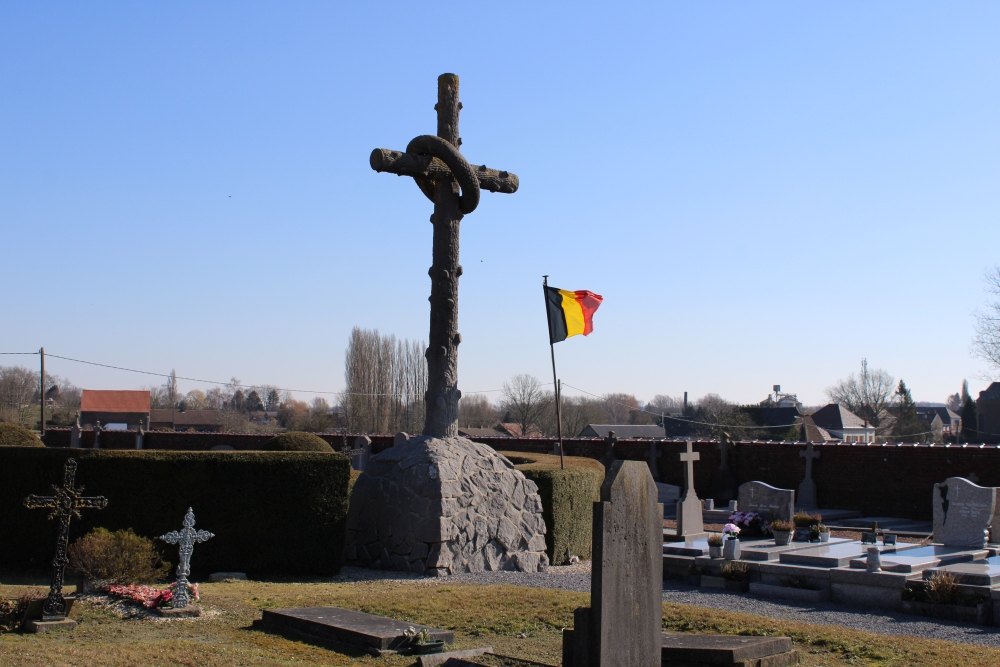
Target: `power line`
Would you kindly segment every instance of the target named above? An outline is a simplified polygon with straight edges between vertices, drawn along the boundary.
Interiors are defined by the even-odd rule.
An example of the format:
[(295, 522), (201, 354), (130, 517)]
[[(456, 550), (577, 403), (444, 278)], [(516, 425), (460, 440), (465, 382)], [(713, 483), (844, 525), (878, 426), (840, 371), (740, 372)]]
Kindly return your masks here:
[(37, 351), (33, 352), (0, 352), (0, 355), (37, 355), (40, 353)]

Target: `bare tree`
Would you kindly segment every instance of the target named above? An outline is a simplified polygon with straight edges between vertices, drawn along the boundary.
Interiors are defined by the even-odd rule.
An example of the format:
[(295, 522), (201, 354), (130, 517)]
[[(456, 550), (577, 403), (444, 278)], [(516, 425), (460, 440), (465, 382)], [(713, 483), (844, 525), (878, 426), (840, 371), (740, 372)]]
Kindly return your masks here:
[(537, 427), (544, 416), (544, 411), (551, 409), (551, 405), (541, 387), (539, 380), (533, 376), (526, 374), (519, 374), (503, 384), (501, 398), (501, 409), (510, 420), (520, 426), (522, 434), (526, 435)]
[(0, 368), (0, 421), (6, 421), (29, 427), (29, 416), (33, 411), (39, 386), (39, 378), (38, 373), (21, 366), (5, 366)]
[(483, 428), (490, 428), (496, 426), (500, 419), (497, 408), (485, 394), (476, 394), (461, 397), (459, 404), (459, 425), (464, 427)]
[(974, 327), (975, 333), (972, 344), (973, 355), (985, 361), (990, 369), (985, 374), (984, 379), (995, 380), (1000, 379), (1000, 266), (995, 266), (985, 277), (987, 292), (990, 296), (985, 308), (974, 313)]
[(563, 434), (571, 438), (577, 436), (590, 424), (600, 423), (606, 417), (602, 400), (585, 397), (562, 397), (562, 408)]
[(172, 369), (165, 386), (167, 397), (171, 407), (176, 406), (179, 400), (179, 394), (177, 382), (176, 371)]
[(383, 336), (376, 330), (366, 330), (356, 327), (352, 331), (345, 357), (345, 390), (341, 397), (348, 428), (352, 430), (382, 433), (401, 430), (416, 432), (421, 430), (424, 417), (424, 398), (427, 388), (426, 344), (420, 341), (398, 340), (393, 335)]
[(869, 369), (867, 359), (862, 359), (859, 376), (852, 374), (846, 379), (829, 388), (826, 392), (830, 400), (841, 405), (876, 428), (879, 433), (891, 427), (892, 419), (888, 411), (896, 389), (894, 378), (887, 372), (881, 369)]
[(619, 424), (642, 423), (634, 421), (634, 414), (641, 414), (639, 411), (640, 408), (638, 399), (633, 394), (619, 393), (609, 393), (601, 397), (604, 404), (606, 423), (611, 424)]
[(186, 394), (180, 401), (180, 406), (185, 410), (202, 410), (207, 409), (206, 393), (199, 389), (193, 389)]

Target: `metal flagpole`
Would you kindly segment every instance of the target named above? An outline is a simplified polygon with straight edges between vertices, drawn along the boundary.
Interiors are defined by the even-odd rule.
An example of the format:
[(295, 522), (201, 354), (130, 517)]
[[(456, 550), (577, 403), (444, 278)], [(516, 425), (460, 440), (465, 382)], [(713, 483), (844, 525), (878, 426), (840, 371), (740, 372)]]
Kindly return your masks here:
[(561, 420), (561, 384), (557, 377), (554, 353), (554, 349), (553, 334), (551, 326), (551, 321), (548, 315), (549, 303), (548, 301), (547, 282), (548, 275), (543, 275), (543, 294), (545, 298), (546, 310), (546, 317), (549, 331), (550, 341), (550, 348), (552, 364), (555, 396), (555, 406), (557, 421), (557, 432), (559, 445), (560, 465), (561, 469), (564, 469), (564, 455), (563, 440)]

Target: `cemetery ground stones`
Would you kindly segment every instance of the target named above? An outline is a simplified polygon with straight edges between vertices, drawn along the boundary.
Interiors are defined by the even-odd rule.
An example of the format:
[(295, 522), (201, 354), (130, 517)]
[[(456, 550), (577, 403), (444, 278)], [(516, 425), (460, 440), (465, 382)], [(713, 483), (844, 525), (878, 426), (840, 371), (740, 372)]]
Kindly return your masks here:
[(997, 489), (993, 487), (981, 487), (963, 478), (953, 477), (934, 485), (933, 498), (934, 542), (949, 546), (982, 548), (987, 544), (990, 529), (994, 523), (997, 503)]

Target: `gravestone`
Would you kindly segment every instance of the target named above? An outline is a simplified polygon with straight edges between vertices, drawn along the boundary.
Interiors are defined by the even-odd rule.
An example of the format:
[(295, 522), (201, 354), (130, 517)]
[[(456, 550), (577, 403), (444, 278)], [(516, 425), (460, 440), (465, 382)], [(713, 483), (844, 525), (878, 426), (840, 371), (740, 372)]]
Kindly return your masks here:
[(371, 448), (372, 440), (367, 436), (363, 435), (356, 438), (352, 449), (342, 451), (342, 453), (351, 458), (352, 469), (362, 471), (366, 469), (371, 453)]
[(77, 413), (76, 418), (71, 430), (70, 445), (71, 448), (80, 448), (81, 444), (80, 433), (81, 429), (79, 412)]
[(137, 428), (136, 436), (136, 440), (135, 449), (139, 450), (143, 449), (143, 445), (144, 433), (143, 428), (141, 422)]
[(997, 502), (997, 489), (993, 487), (981, 487), (964, 478), (950, 477), (943, 482), (934, 485), (933, 496), (933, 540), (946, 546), (981, 548), (987, 543), (989, 531), (995, 518), (995, 510)]
[(662, 506), (656, 502), (657, 488), (645, 463), (636, 461), (616, 461), (608, 472), (601, 489), (601, 501), (594, 503), (593, 526), (593, 556), (590, 607), (574, 610), (574, 630), (564, 630), (563, 641), (564, 667), (652, 667), (660, 665), (662, 637)]
[(411, 436), (404, 432), (399, 432), (394, 435), (393, 446), (399, 445), (407, 441)]
[(93, 432), (94, 436), (93, 447), (95, 449), (100, 449), (100, 437), (102, 429), (99, 419), (93, 427)]
[(677, 537), (688, 539), (704, 536), (703, 511), (703, 505), (696, 494), (694, 486), (694, 462), (700, 460), (700, 453), (694, 452), (692, 441), (686, 441), (686, 451), (679, 456), (680, 460), (684, 465), (684, 489), (682, 498), (677, 504)]
[(805, 450), (799, 453), (799, 456), (805, 458), (806, 464), (806, 468), (804, 478), (798, 487), (797, 496), (798, 507), (805, 510), (817, 509), (816, 485), (813, 479), (813, 461), (819, 458), (821, 453), (814, 450), (813, 443), (809, 442), (806, 446)]
[(603, 455), (600, 459), (600, 462), (604, 465), (606, 469), (610, 468), (616, 459), (615, 447), (618, 441), (614, 431), (609, 431), (608, 435), (604, 438), (605, 447), (605, 451)]
[(660, 482), (659, 461), (661, 454), (658, 441), (654, 441), (649, 443), (647, 455), (647, 461), (652, 475), (655, 482)]
[(720, 503), (727, 503), (735, 498), (737, 493), (737, 481), (730, 465), (730, 457), (734, 447), (731, 437), (728, 433), (724, 433), (720, 442), (716, 445), (720, 454), (720, 464), (718, 470), (714, 473), (711, 484), (711, 494), (714, 501)]
[(753, 481), (742, 484), (739, 488), (738, 499), (739, 511), (744, 512), (766, 513), (772, 521), (776, 519), (791, 521), (795, 512), (795, 491), (788, 489), (780, 489), (759, 481)]

